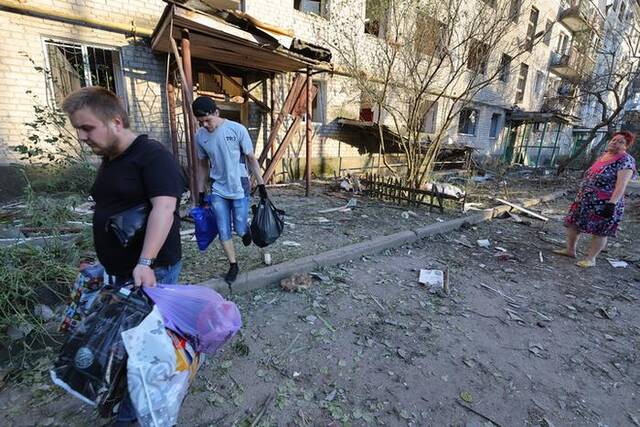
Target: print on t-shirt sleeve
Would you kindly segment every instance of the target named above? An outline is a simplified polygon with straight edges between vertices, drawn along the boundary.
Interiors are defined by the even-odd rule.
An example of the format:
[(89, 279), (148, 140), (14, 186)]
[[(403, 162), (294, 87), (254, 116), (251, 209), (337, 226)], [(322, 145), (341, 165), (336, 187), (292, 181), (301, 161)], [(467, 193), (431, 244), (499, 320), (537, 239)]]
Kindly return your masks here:
[(251, 138), (246, 128), (242, 125), (239, 126), (240, 134), (240, 146), (243, 154), (253, 154), (253, 147), (252, 143)]
[(205, 139), (205, 135), (202, 134), (202, 128), (196, 132), (196, 147), (197, 155), (198, 159), (202, 160), (207, 158), (207, 153), (204, 149), (201, 144)]
[(160, 196), (169, 196), (176, 197), (179, 201), (185, 186), (185, 181), (180, 167), (171, 153), (163, 147), (159, 147), (151, 152), (147, 158), (142, 168), (142, 174), (144, 187), (149, 199)]

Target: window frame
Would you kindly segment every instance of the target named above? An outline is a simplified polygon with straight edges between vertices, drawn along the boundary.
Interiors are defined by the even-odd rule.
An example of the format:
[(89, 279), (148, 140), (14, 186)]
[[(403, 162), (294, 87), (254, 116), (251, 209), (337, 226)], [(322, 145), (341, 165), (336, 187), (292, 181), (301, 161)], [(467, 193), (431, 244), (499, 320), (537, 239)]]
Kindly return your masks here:
[[(528, 80), (529, 66), (525, 63), (521, 63), (518, 75), (518, 79), (516, 88), (516, 92), (515, 103), (518, 104), (524, 101), (524, 97), (526, 90), (526, 85)], [(523, 77), (523, 70), (527, 70)]]
[(436, 99), (435, 101), (430, 101), (423, 117), (421, 131), (427, 134), (433, 134), (437, 132), (439, 103)]
[[(500, 132), (499, 131), (500, 126), (502, 119), (502, 114), (500, 113), (492, 113), (489, 131), (489, 138), (492, 139), (497, 139)], [(496, 118), (496, 119), (494, 123), (494, 118)], [(495, 122), (495, 126), (494, 125)]]
[[(462, 135), (471, 136), (476, 136), (478, 127), (479, 110), (474, 108), (469, 107), (465, 107), (459, 111), (458, 116), (458, 134)], [(466, 132), (469, 130), (466, 125), (462, 130), (463, 118), (463, 113), (468, 111), (470, 115), (475, 111), (475, 119), (473, 122), (473, 126), (472, 133)], [(466, 122), (469, 121), (469, 118), (465, 119), (465, 124), (469, 124)]]
[[(530, 12), (525, 41), (525, 49), (529, 52), (533, 51), (534, 40), (538, 23), (540, 16), (540, 12), (537, 8), (532, 6)], [(535, 20), (531, 19), (535, 16)]]
[[(326, 123), (327, 93), (327, 84), (326, 80), (321, 80), (312, 80), (312, 85), (316, 86), (318, 90), (312, 102), (312, 105), (315, 101), (316, 105), (320, 104), (322, 106), (319, 108), (312, 108), (312, 112), (311, 123), (320, 125), (324, 125)], [(315, 120), (314, 116), (319, 109), (321, 113), (320, 121)], [(306, 114), (305, 119), (306, 121)]]
[(45, 69), (48, 70), (46, 81), (46, 95), (49, 102), (56, 107), (60, 108), (56, 100), (55, 87), (51, 73), (51, 65), (50, 56), (47, 47), (50, 45), (66, 46), (72, 48), (78, 48), (81, 50), (83, 62), (83, 73), (86, 84), (84, 87), (93, 85), (91, 74), (91, 68), (89, 60), (88, 48), (100, 49), (115, 52), (118, 57), (118, 70), (114, 70), (114, 85), (115, 93), (123, 102), (125, 109), (129, 112), (129, 106), (127, 98), (127, 92), (125, 83), (124, 66), (122, 50), (117, 47), (79, 41), (73, 41), (63, 38), (43, 36), (41, 42), (44, 58)]
[(469, 40), (472, 44), (469, 48), (466, 64), (467, 69), (477, 74), (486, 74), (488, 65), (490, 53), (490, 46), (487, 44), (472, 38)]
[(547, 19), (545, 26), (545, 34), (543, 38), (543, 42), (546, 46), (550, 46), (551, 41), (552, 37), (552, 31), (554, 24), (553, 20)]
[[(326, 10), (327, 4), (329, 0), (294, 0), (292, 5), (293, 9), (301, 13), (318, 16), (325, 19), (328, 19), (328, 15)], [(306, 1), (316, 2), (319, 3), (319, 13), (317, 14), (314, 12), (308, 12), (300, 9), (295, 6), (297, 2), (302, 9), (303, 2)]]
[[(503, 53), (501, 58), (500, 65), (500, 72), (498, 80), (504, 83), (508, 83), (510, 79), (511, 75), (511, 64), (514, 58), (504, 53)], [(505, 62), (506, 57), (509, 59)]]
[(536, 73), (536, 77), (534, 83), (534, 92), (538, 95), (540, 95), (543, 90), (545, 77), (545, 73), (541, 70), (537, 70)]

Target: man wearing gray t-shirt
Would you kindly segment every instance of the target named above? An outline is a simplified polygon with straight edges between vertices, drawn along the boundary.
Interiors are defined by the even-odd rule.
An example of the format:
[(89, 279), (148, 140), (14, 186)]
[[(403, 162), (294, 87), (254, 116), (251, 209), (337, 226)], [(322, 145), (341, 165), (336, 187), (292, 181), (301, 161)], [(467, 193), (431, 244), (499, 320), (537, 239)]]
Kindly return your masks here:
[(215, 100), (201, 95), (192, 104), (194, 114), (201, 126), (196, 135), (197, 154), (199, 161), (199, 177), (198, 188), (200, 192), (200, 205), (204, 204), (204, 194), (208, 175), (212, 181), (210, 203), (216, 219), (220, 241), (230, 264), (225, 280), (230, 284), (234, 282), (239, 271), (232, 239), (232, 226), (237, 235), (242, 237), (243, 244), (247, 246), (251, 244), (251, 236), (247, 225), (250, 194), (250, 183), (247, 166), (258, 183), (258, 190), (261, 198), (266, 198), (267, 194), (248, 131), (243, 125), (220, 117)]

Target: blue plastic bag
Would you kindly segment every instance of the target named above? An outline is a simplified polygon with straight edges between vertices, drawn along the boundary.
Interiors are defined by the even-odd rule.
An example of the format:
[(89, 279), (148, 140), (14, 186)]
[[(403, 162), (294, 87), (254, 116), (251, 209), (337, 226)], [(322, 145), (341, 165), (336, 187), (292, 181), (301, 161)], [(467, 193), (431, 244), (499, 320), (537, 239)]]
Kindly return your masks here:
[(218, 232), (216, 220), (212, 210), (208, 205), (203, 207), (195, 207), (191, 209), (190, 214), (195, 223), (195, 234), (198, 247), (200, 251), (206, 250), (209, 245), (217, 236)]
[(233, 302), (227, 301), (218, 293), (207, 287), (192, 285), (166, 285), (160, 284), (153, 288), (144, 288), (144, 291), (156, 305), (162, 315), (166, 327), (174, 331), (189, 340), (198, 352), (214, 353), (241, 328), (242, 324), (239, 310)]

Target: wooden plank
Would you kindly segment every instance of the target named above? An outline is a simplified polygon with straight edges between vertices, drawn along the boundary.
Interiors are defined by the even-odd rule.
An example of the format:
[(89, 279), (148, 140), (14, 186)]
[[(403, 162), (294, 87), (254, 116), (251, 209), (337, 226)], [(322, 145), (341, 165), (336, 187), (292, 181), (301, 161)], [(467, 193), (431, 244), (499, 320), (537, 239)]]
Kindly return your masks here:
[(305, 78), (297, 74), (286, 98), (282, 108), (270, 132), (267, 143), (264, 146), (258, 160), (259, 165), (262, 165), (266, 159), (270, 149), (276, 140), (277, 134), (286, 116), (291, 114), (293, 107), (299, 98), (305, 82)]
[(494, 200), (509, 206), (513, 208), (529, 215), (535, 218), (539, 219), (543, 221), (548, 221), (548, 218), (545, 217), (529, 210), (521, 206), (514, 204), (503, 199), (498, 198), (494, 198)]
[(288, 130), (285, 136), (277, 150), (275, 155), (271, 160), (268, 166), (263, 175), (263, 181), (269, 181), (275, 171), (277, 164), (281, 159), (285, 153), (287, 147), (291, 141), (301, 122), (302, 118), (297, 116), (296, 118)]

